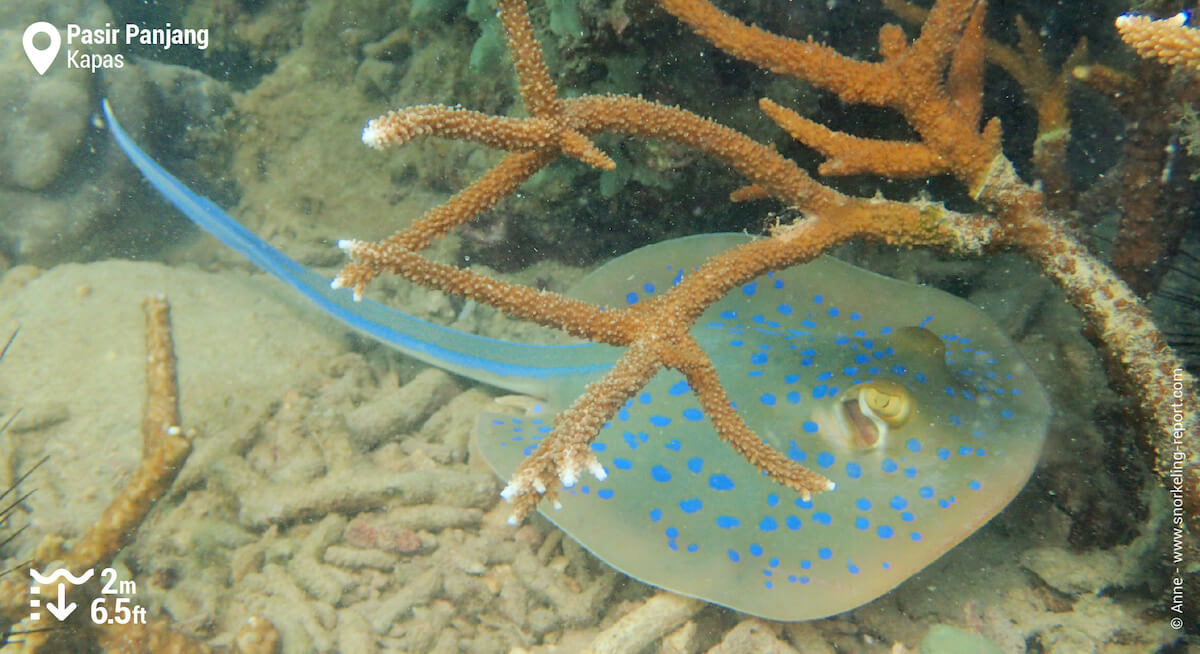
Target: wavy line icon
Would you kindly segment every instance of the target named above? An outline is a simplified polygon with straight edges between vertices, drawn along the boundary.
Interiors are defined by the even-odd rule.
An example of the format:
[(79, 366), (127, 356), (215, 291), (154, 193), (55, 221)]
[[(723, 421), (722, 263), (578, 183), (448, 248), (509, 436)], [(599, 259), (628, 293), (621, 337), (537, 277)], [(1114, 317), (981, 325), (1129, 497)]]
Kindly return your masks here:
[(66, 578), (71, 584), (78, 585), (86, 582), (93, 576), (94, 570), (89, 569), (79, 577), (73, 576), (68, 570), (61, 568), (54, 571), (47, 576), (43, 575), (36, 570), (31, 568), (30, 573), (34, 580), (40, 585), (44, 585), (52, 583), (61, 578)]

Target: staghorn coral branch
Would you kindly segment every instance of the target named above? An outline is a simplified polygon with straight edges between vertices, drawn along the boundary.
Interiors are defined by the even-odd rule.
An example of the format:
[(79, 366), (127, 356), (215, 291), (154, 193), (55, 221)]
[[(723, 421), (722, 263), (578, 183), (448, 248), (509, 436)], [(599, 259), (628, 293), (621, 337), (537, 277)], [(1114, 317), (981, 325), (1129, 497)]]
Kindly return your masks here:
[[(519, 468), (505, 494), (514, 504), (514, 518), (522, 518), (544, 496), (553, 497), (555, 483), (577, 479), (581, 470), (601, 471), (587, 446), (610, 417), (663, 365), (687, 375), (721, 438), (778, 481), (807, 494), (828, 489), (830, 482), (763, 445), (731, 408), (711, 363), (686, 332), (695, 318), (730, 289), (768, 271), (813, 258), (832, 245), (859, 234), (899, 244), (930, 245), (977, 253), (990, 237), (992, 227), (979, 218), (959, 215), (937, 206), (851, 198), (819, 184), (770, 147), (685, 110), (625, 96), (589, 96), (550, 103), (544, 96), (543, 64), (531, 57), (523, 2), (505, 2), (500, 7), (522, 81), (524, 98), (540, 97), (538, 113), (561, 112), (552, 119), (516, 121), (445, 107), (415, 107), (370, 122), (363, 141), (378, 146), (402, 143), (416, 136), (436, 134), (479, 141), (507, 149), (536, 148), (531, 152), (514, 152), (477, 182), (380, 244), (349, 240), (338, 243), (354, 260), (337, 277), (333, 285), (353, 287), (358, 294), (380, 272), (395, 272), (414, 282), (481, 301), (514, 315), (600, 342), (629, 347), (617, 366), (563, 413), (538, 451)], [(724, 161), (772, 195), (823, 216), (712, 259), (656, 301), (621, 311), (606, 311), (556, 295), (488, 279), (471, 272), (430, 262), (414, 252), (489, 207), (566, 149), (549, 145), (561, 133), (588, 135), (603, 132), (672, 140)]]
[[(147, 396), (142, 419), (143, 453), (141, 465), (104, 511), (101, 517), (70, 551), (63, 551), (60, 538), (51, 537), (38, 547), (30, 567), (38, 568), (53, 562), (66, 569), (78, 572), (107, 565), (132, 538), (154, 504), (169, 487), (189, 454), (194, 435), (181, 430), (176, 363), (167, 301), (163, 296), (150, 296), (143, 301), (146, 323), (147, 375)], [(55, 651), (77, 651), (97, 645), (105, 652), (142, 653), (212, 654), (213, 648), (185, 634), (173, 630), (167, 621), (155, 620), (148, 624), (94, 625), (79, 618), (85, 611), (76, 616), (69, 629), (29, 630), (21, 631), (21, 651), (35, 652), (51, 648)], [(0, 593), (5, 599), (0, 612), (16, 620), (29, 611), (29, 580), (22, 574), (0, 583)], [(239, 645), (235, 650), (244, 654), (267, 654), (274, 649), (244, 647)], [(255, 618), (258, 632), (269, 636), (275, 628), (260, 618)], [(77, 599), (86, 587), (67, 585), (68, 596)]]
[[(1073, 67), (1083, 61), (1087, 54), (1087, 39), (1081, 39), (1058, 72), (1052, 71), (1043, 55), (1044, 44), (1023, 18), (1017, 17), (1017, 28), (1019, 36), (1018, 47), (1014, 48), (990, 39), (983, 39), (983, 52), (986, 59), (1001, 68), (1018, 82), (1036, 109), (1039, 119), (1039, 134), (1046, 133), (1058, 129), (1069, 129), (1066, 101), (1066, 81)], [(912, 24), (922, 24), (928, 15), (928, 11), (904, 0), (883, 0), (883, 5), (905, 22)]]
[(720, 10), (705, 0), (660, 0), (660, 5), (699, 34), (727, 53), (774, 72), (799, 79), (834, 93), (845, 102), (885, 106), (909, 105), (914, 107), (924, 104), (906, 86), (905, 74), (933, 83), (939, 80), (977, 0), (942, 0), (930, 13), (919, 38), (910, 46), (904, 46), (899, 31), (888, 29), (881, 34), (886, 61), (880, 63), (862, 62), (842, 55), (832, 48), (812, 41), (800, 41), (777, 35), (744, 23)]
[[(918, 38), (911, 46), (903, 46), (896, 30), (886, 29), (880, 32), (886, 59), (879, 63), (861, 62), (841, 55), (827, 46), (773, 35), (724, 13), (705, 0), (659, 0), (663, 7), (722, 50), (772, 71), (800, 79), (838, 95), (844, 102), (888, 106), (897, 109), (921, 136), (925, 144), (947, 162), (946, 166), (975, 190), (984, 184), (1000, 152), (998, 138), (980, 139), (977, 128), (958, 105), (941, 82), (966, 28), (979, 31), (979, 21), (970, 21), (978, 3), (974, 0), (942, 0), (931, 10)], [(881, 162), (891, 151), (882, 146), (875, 157)]]
[(147, 325), (147, 399), (142, 426), (144, 443), (142, 463), (131, 479), (105, 510), (98, 521), (69, 552), (64, 559), (64, 565), (70, 569), (84, 569), (105, 564), (128, 543), (152, 506), (171, 484), (190, 452), (193, 433), (185, 433), (180, 426), (175, 359), (170, 329), (168, 304), (163, 296), (151, 296), (143, 301)]
[(557, 88), (552, 81), (539, 43), (535, 37), (524, 0), (497, 0), (498, 15), (505, 32), (508, 46), (518, 77), (522, 99), (531, 115), (546, 118), (558, 118), (562, 113)]
[[(516, 472), (502, 495), (514, 504), (513, 521), (522, 519), (543, 497), (553, 499), (556, 483), (573, 484), (584, 471), (603, 473), (588, 446), (609, 418), (663, 366), (683, 372), (721, 438), (741, 455), (782, 484), (805, 494), (831, 489), (828, 480), (787, 459), (755, 436), (731, 407), (710, 361), (687, 332), (700, 313), (730, 290), (766, 272), (812, 259), (833, 245), (855, 236), (869, 236), (897, 244), (936, 246), (958, 251), (976, 252), (989, 240), (992, 227), (979, 219), (952, 213), (934, 205), (918, 206), (842, 197), (842, 205), (829, 207), (834, 218), (813, 218), (781, 229), (771, 238), (752, 242), (713, 257), (662, 296), (626, 309), (602, 311), (590, 305), (553, 294), (499, 281), (426, 260), (414, 253), (389, 253), (389, 259), (378, 263), (414, 282), (490, 304), (511, 315), (562, 329), (577, 336), (628, 348), (615, 367), (558, 417), (552, 432)], [(375, 256), (365, 251), (369, 244), (353, 243), (346, 249), (357, 258)]]
[[(781, 201), (823, 212), (836, 211), (854, 200), (816, 182), (793, 162), (781, 156), (773, 148), (756, 142), (743, 134), (683, 109), (628, 96), (610, 95), (598, 96), (590, 95), (563, 101), (564, 117), (580, 134), (612, 133), (643, 138), (666, 139), (695, 149), (723, 161)], [(408, 228), (379, 243), (348, 242), (343, 245), (352, 248), (356, 264), (343, 269), (337, 284), (360, 290), (383, 270), (378, 263), (422, 249), (437, 238), (486, 210), (555, 158), (551, 151), (513, 152), (477, 181), (451, 198), (447, 203), (428, 212)], [(403, 142), (407, 137), (393, 138), (388, 132), (392, 123), (380, 122), (394, 113), (371, 122), (380, 133), (375, 139), (382, 143)], [(871, 210), (880, 213), (910, 211), (905, 203), (883, 201), (872, 203)], [(461, 115), (479, 116), (482, 124), (490, 124), (485, 115), (458, 110)], [(465, 135), (476, 128), (464, 125), (456, 127), (456, 133)], [(471, 140), (483, 141), (473, 136), (462, 136)]]
[(696, 317), (731, 290), (762, 274), (813, 259), (832, 246), (855, 236), (870, 236), (901, 244), (939, 246), (947, 249), (977, 251), (990, 234), (988, 226), (940, 209), (928, 213), (911, 206), (905, 215), (872, 212), (867, 201), (845, 205), (850, 209), (835, 219), (815, 217), (779, 228), (771, 238), (750, 242), (714, 256), (663, 295), (625, 310), (626, 316), (644, 315), (645, 321), (634, 322), (629, 331), (637, 336), (613, 370), (558, 416), (553, 432), (518, 469), (503, 495), (514, 503), (514, 521), (523, 518), (551, 487), (547, 480), (557, 473), (564, 484), (575, 482), (581, 470), (602, 471), (588, 446), (611, 416), (664, 366), (683, 373), (721, 439), (727, 442), (738, 454), (782, 484), (805, 496), (834, 488), (829, 480), (795, 463), (767, 445), (753, 433), (730, 404), (711, 361), (688, 332)]
[(147, 390), (141, 430), (143, 437), (143, 453), (147, 454), (162, 447), (172, 450), (182, 449), (182, 441), (188, 440), (182, 437), (177, 374), (177, 360), (175, 355), (167, 302), (164, 296), (150, 296), (143, 300), (147, 328), (146, 335), (147, 364), (146, 379)]
[(759, 102), (760, 109), (795, 139), (820, 152), (827, 159), (817, 168), (821, 175), (849, 175), (869, 173), (896, 179), (917, 178), (949, 173), (948, 163), (938, 154), (922, 143), (890, 141), (863, 138), (829, 129), (796, 113), (764, 97)]
[(1138, 61), (1133, 65), (1137, 76), (1098, 65), (1076, 67), (1075, 78), (1106, 95), (1125, 120), (1126, 130), (1122, 140), (1120, 164), (1106, 176), (1117, 181), (1120, 194), (1117, 204), (1121, 211), (1111, 249), (1112, 267), (1142, 298), (1153, 295), (1179, 248), (1190, 223), (1192, 198), (1195, 194), (1186, 174), (1173, 173), (1175, 144), (1184, 114), (1200, 95), (1200, 87), (1194, 86), (1184, 70), (1174, 72), (1151, 61)]
[(693, 148), (724, 162), (741, 174), (753, 179), (775, 197), (790, 204), (830, 206), (841, 202), (844, 197), (831, 189), (819, 184), (793, 162), (778, 154), (773, 148), (759, 143), (737, 131), (678, 107), (668, 106), (634, 97), (618, 95), (589, 95), (565, 101), (568, 118), (583, 132), (588, 134), (604, 132), (650, 139), (665, 139)]
[(500, 496), (513, 504), (513, 513), (508, 522), (515, 524), (524, 518), (544, 498), (554, 501), (556, 492), (555, 483), (572, 486), (586, 469), (599, 479), (605, 479), (605, 473), (589, 446), (606, 421), (650, 380), (661, 366), (647, 338), (643, 337), (629, 347), (609, 372), (600, 379), (588, 385), (585, 393), (557, 415), (552, 432), (518, 468)]
[(511, 151), (548, 149), (560, 147), (560, 124), (553, 120), (542, 118), (521, 119), (487, 115), (455, 106), (433, 105), (418, 105), (389, 113), (368, 122), (363, 131), (362, 139), (365, 144), (376, 149), (401, 145), (417, 138), (432, 136), (461, 140), (475, 141), (488, 146)]
[(338, 243), (341, 249), (353, 248), (356, 255), (361, 257), (343, 268), (333, 282), (333, 288), (353, 288), (356, 299), (360, 299), (367, 284), (385, 270), (384, 262), (394, 257), (421, 250), (456, 227), (470, 221), (511, 193), (536, 172), (558, 157), (552, 151), (512, 152), (471, 185), (455, 194), (445, 203), (428, 211), (409, 226), (383, 241), (369, 243), (347, 240)]
[[(1070, 121), (1067, 105), (1067, 85), (1073, 69), (1087, 58), (1087, 41), (1082, 37), (1058, 71), (1051, 69), (1043, 54), (1044, 43), (1019, 15), (1016, 24), (1019, 36), (1018, 46), (1014, 48), (987, 38), (983, 38), (983, 54), (988, 61), (1000, 67), (1018, 83), (1037, 112), (1037, 136), (1034, 143), (1034, 164), (1037, 177), (1042, 182), (1049, 206), (1055, 209), (1064, 208), (1073, 197), (1066, 160), (1067, 150), (1070, 140)], [(922, 24), (929, 12), (904, 0), (883, 0), (883, 5), (906, 23)], [(981, 98), (982, 90), (978, 88), (976, 98)], [(959, 97), (952, 89), (951, 94)]]
[(456, 107), (440, 105), (418, 105), (389, 113), (369, 122), (363, 131), (362, 138), (365, 145), (381, 150), (389, 146), (397, 146), (420, 137), (437, 136), (454, 139), (475, 141), (489, 146), (510, 151), (533, 150), (554, 150), (575, 158), (589, 165), (604, 170), (614, 170), (615, 163), (579, 133), (568, 128), (560, 117), (520, 119), (488, 115)]
[(1154, 325), (1149, 311), (1132, 290), (1109, 268), (1095, 258), (1057, 222), (1044, 215), (1028, 217), (1022, 230), (1013, 234), (1014, 241), (1063, 291), (1092, 327), (1113, 370), (1109, 375), (1122, 383), (1140, 400), (1141, 412), (1149, 424), (1142, 433), (1143, 447), (1151, 457), (1154, 470), (1169, 488), (1176, 489), (1182, 497), (1187, 513), (1185, 523), (1193, 535), (1200, 534), (1200, 404), (1195, 377), (1185, 370), (1184, 363), (1168, 345), (1159, 329)]
[(1132, 47), (1142, 58), (1155, 59), (1167, 65), (1185, 67), (1194, 72), (1200, 72), (1200, 29), (1187, 26), (1187, 13), (1180, 13), (1170, 18), (1157, 20), (1150, 17), (1127, 14), (1117, 18), (1115, 22), (1116, 27), (1123, 41)]
[[(1156, 289), (1178, 249), (1193, 215), (1194, 185), (1187, 182), (1187, 173), (1176, 174), (1175, 154), (1181, 121), (1200, 96), (1196, 75), (1200, 70), (1200, 30), (1186, 26), (1184, 13), (1163, 21), (1128, 14), (1117, 19), (1116, 25), (1124, 40), (1144, 59), (1131, 66), (1131, 76), (1100, 66), (1077, 66), (1075, 76), (1109, 96), (1126, 121), (1126, 133), (1122, 143), (1122, 158), (1116, 171), (1121, 190), (1120, 205), (1122, 211), (1111, 253), (1114, 270), (1143, 297), (1149, 297)], [(1173, 65), (1171, 69), (1157, 64), (1162, 63)]]
[(953, 52), (946, 75), (945, 87), (953, 103), (963, 114), (963, 122), (969, 125), (979, 125), (982, 117), (983, 71), (985, 55), (985, 41), (982, 30), (986, 3), (980, 2), (976, 6), (963, 30), (961, 39)]
[(900, 56), (896, 53), (884, 64), (863, 62), (844, 57), (831, 48), (811, 41), (797, 41), (745, 24), (708, 3), (691, 0), (659, 0), (661, 6), (714, 45), (729, 54), (776, 73), (809, 80), (813, 84), (828, 90), (851, 102), (879, 105), (887, 104), (895, 91), (886, 85), (888, 67)]
[(508, 44), (518, 76), (522, 98), (528, 111), (536, 118), (546, 119), (555, 123), (558, 139), (562, 152), (595, 167), (606, 170), (615, 169), (615, 162), (582, 135), (567, 125), (563, 118), (562, 102), (557, 96), (557, 89), (551, 80), (540, 45), (535, 38), (525, 5), (524, 0), (498, 0), (498, 15), (505, 32)]
[[(687, 146), (723, 162), (753, 182), (753, 194), (771, 196), (789, 205), (803, 208), (805, 212), (862, 227), (862, 234), (871, 235), (894, 244), (925, 245), (977, 253), (987, 240), (990, 220), (983, 217), (952, 212), (938, 206), (907, 202), (897, 202), (879, 198), (865, 199), (848, 196), (815, 181), (792, 161), (783, 157), (772, 147), (759, 143), (739, 132), (683, 109), (627, 96), (587, 96), (566, 100), (567, 112), (585, 134), (603, 132), (653, 139), (664, 139)], [(903, 234), (903, 227), (917, 230), (912, 234)], [(767, 271), (763, 268), (743, 282)], [(867, 217), (872, 219), (866, 223), (860, 222)]]
[(1015, 51), (1000, 45), (988, 46), (988, 57), (1015, 79), (1034, 106), (1037, 116), (1037, 135), (1034, 142), (1033, 161), (1037, 177), (1042, 181), (1049, 206), (1056, 210), (1064, 209), (1073, 197), (1067, 159), (1071, 124), (1067, 103), (1067, 86), (1075, 67), (1088, 57), (1087, 39), (1082, 37), (1057, 71), (1051, 70), (1043, 54), (1044, 46), (1042, 40), (1022, 18), (1018, 17), (1016, 24), (1019, 36), (1018, 47)]
[(501, 308), (511, 316), (562, 330), (575, 336), (613, 345), (627, 345), (630, 341), (622, 319), (624, 311), (605, 311), (598, 307), (551, 292), (493, 279), (471, 271), (432, 262), (415, 253), (361, 241), (347, 240), (341, 242), (341, 248), (359, 264), (346, 266), (336, 279), (343, 285), (349, 286), (354, 279), (354, 270), (361, 267), (398, 274), (415, 283)]
[[(828, 154), (828, 168), (898, 175), (904, 170), (885, 159), (904, 154), (920, 158), (908, 172), (950, 172), (987, 208), (988, 215), (959, 215), (934, 204), (848, 197), (818, 183), (770, 147), (682, 109), (620, 95), (558, 99), (529, 23), (523, 0), (502, 0), (499, 7), (531, 120), (514, 122), (464, 111), (453, 119), (469, 118), (441, 134), (480, 141), (516, 151), (464, 191), (383, 243), (342, 242), (353, 259), (337, 279), (358, 291), (381, 271), (397, 272), (414, 282), (484, 301), (504, 311), (595, 340), (629, 348), (614, 368), (557, 417), (552, 433), (520, 467), (505, 492), (519, 520), (564, 481), (573, 483), (585, 469), (603, 475), (587, 446), (608, 418), (662, 367), (684, 373), (721, 438), (778, 481), (807, 493), (827, 488), (825, 479), (765, 449), (731, 408), (709, 360), (687, 333), (692, 321), (729, 290), (761, 274), (809, 260), (835, 244), (857, 237), (976, 254), (989, 247), (1018, 247), (1067, 293), (1103, 340), (1122, 377), (1143, 399), (1143, 409), (1156, 428), (1148, 443), (1162, 477), (1181, 471), (1191, 519), (1200, 507), (1200, 476), (1194, 439), (1200, 428), (1194, 380), (1181, 367), (1135, 296), (1056, 222), (1039, 190), (1021, 181), (1000, 147), (1000, 127), (995, 118), (981, 129), (982, 58), (995, 50), (982, 37), (983, 4), (974, 0), (940, 0), (929, 12), (917, 40), (909, 46), (898, 28), (886, 26), (880, 33), (881, 63), (858, 62), (810, 41), (797, 41), (745, 25), (703, 0), (660, 0), (660, 4), (723, 50), (763, 67), (821, 86), (846, 101), (886, 106), (898, 110), (922, 138), (919, 143), (903, 144), (846, 137), (811, 123), (766, 100), (762, 108), (782, 123), (792, 122), (798, 138)], [(430, 262), (415, 251), (486, 209), (560, 154), (579, 157), (597, 132), (670, 140), (699, 150), (730, 165), (752, 183), (733, 194), (740, 199), (770, 195), (797, 207), (805, 219), (776, 228), (769, 237), (714, 256), (665, 294), (627, 309), (608, 311)], [(1024, 56), (1033, 57), (1032, 31), (1022, 37)], [(505, 129), (518, 135), (505, 145), (495, 135)], [(1045, 120), (1066, 114), (1051, 109), (1038, 113)]]
[(628, 309), (604, 311), (562, 296), (507, 283), (429, 261), (402, 247), (407, 231), (381, 244), (345, 240), (340, 244), (355, 262), (341, 271), (335, 284), (358, 288), (381, 270), (399, 274), (416, 283), (490, 304), (509, 314), (595, 341), (629, 348), (613, 370), (589, 387), (585, 395), (559, 415), (552, 433), (515, 473), (503, 495), (513, 503), (514, 521), (523, 518), (543, 497), (553, 499), (556, 483), (574, 483), (583, 471), (602, 472), (588, 446), (611, 416), (663, 366), (684, 372), (722, 439), (748, 460), (781, 483), (805, 494), (829, 489), (829, 481), (795, 463), (760, 442), (731, 407), (710, 362), (686, 332), (702, 311), (730, 290), (766, 272), (811, 259), (834, 244), (855, 235), (868, 235), (898, 244), (938, 246), (977, 253), (990, 236), (990, 226), (979, 219), (950, 212), (938, 207), (851, 198), (816, 183), (792, 162), (738, 132), (678, 108), (622, 96), (589, 96), (564, 101), (565, 115), (582, 133), (610, 132), (642, 137), (668, 139), (697, 149), (726, 162), (783, 200), (810, 207), (826, 218), (813, 219), (779, 237), (750, 244), (711, 259), (661, 298)]
[[(1195, 380), (1184, 369), (1149, 318), (1147, 310), (1120, 280), (1067, 234), (1048, 213), (1041, 194), (1018, 179), (1010, 163), (999, 150), (999, 125), (993, 121), (981, 134), (974, 131), (969, 112), (946, 111), (939, 122), (929, 122), (927, 112), (908, 110), (905, 97), (897, 97), (895, 105), (925, 139), (925, 144), (951, 162), (951, 170), (994, 212), (1001, 230), (994, 235), (995, 245), (1017, 245), (1042, 266), (1047, 276), (1058, 284), (1094, 327), (1120, 378), (1142, 398), (1142, 409), (1152, 426), (1145, 441), (1160, 476), (1171, 486), (1175, 474), (1179, 474), (1193, 534), (1200, 511), (1200, 442), (1200, 403), (1197, 399)], [(945, 107), (939, 88), (929, 88), (931, 77), (917, 74), (909, 80), (913, 91), (931, 97), (930, 106)], [(956, 11), (955, 3), (944, 0), (934, 7), (917, 43), (933, 34), (929, 24), (941, 13), (944, 26), (952, 24), (941, 11)], [(672, 14), (684, 4), (691, 9), (708, 3), (697, 0), (662, 0)], [(793, 70), (809, 70), (826, 62), (827, 53), (822, 52), (806, 65), (797, 62)], [(978, 167), (983, 158), (969, 153), (996, 153), (984, 168)], [(898, 45), (887, 45), (888, 61), (897, 59)], [(824, 73), (813, 71), (801, 79), (820, 82)], [(967, 141), (947, 147), (947, 134)], [(728, 32), (720, 37), (726, 40), (737, 38)], [(881, 42), (892, 42), (893, 37), (881, 36)], [(844, 101), (853, 99), (839, 92)]]
[[(1072, 237), (1051, 216), (1040, 192), (1021, 181), (999, 147), (999, 130), (994, 121), (980, 133), (969, 123), (970, 112), (949, 109), (944, 99), (949, 97), (941, 80), (923, 71), (898, 64), (887, 74), (907, 79), (910, 93), (889, 96), (886, 103), (900, 111), (923, 138), (925, 145), (948, 161), (950, 169), (995, 216), (1000, 230), (993, 234), (992, 244), (1015, 246), (1040, 265), (1045, 274), (1061, 287), (1099, 336), (1106, 352), (1118, 373), (1114, 374), (1142, 397), (1141, 410), (1153, 428), (1144, 439), (1158, 474), (1171, 486), (1178, 473), (1192, 533), (1200, 533), (1200, 435), (1200, 408), (1195, 379), (1187, 372), (1150, 319), (1148, 311), (1128, 287)], [(904, 56), (895, 55), (898, 45), (888, 45), (889, 63), (936, 50), (933, 45), (920, 49), (921, 43), (941, 31), (952, 31), (969, 3), (956, 0), (941, 0), (930, 11), (919, 38)], [(733, 18), (719, 39), (705, 32), (707, 23), (693, 24), (695, 29), (732, 54), (753, 50), (743, 43), (757, 34)], [(663, 6), (686, 22), (719, 12), (704, 0), (661, 0)], [(810, 61), (795, 60), (790, 70), (804, 81), (823, 83), (827, 74), (812, 69), (828, 62), (829, 54), (810, 54)], [(972, 18), (960, 40), (975, 48), (979, 21)], [(913, 94), (928, 96), (927, 107), (913, 107), (910, 103)], [(929, 108), (940, 108), (946, 112), (931, 121)], [(843, 100), (851, 101), (856, 95), (838, 92)], [(995, 155), (982, 167), (987, 151)]]
[[(896, 179), (932, 176), (953, 172), (950, 161), (926, 144), (861, 138), (826, 128), (764, 97), (758, 104), (764, 113), (797, 140), (822, 153), (826, 158), (819, 168), (821, 175), (846, 175), (870, 173)], [(962, 114), (962, 122), (967, 125), (979, 124), (982, 110), (982, 72), (983, 54), (981, 31), (984, 7), (980, 3), (970, 17), (959, 48), (955, 51), (947, 74), (946, 87), (954, 105)], [(880, 32), (881, 51), (886, 59), (893, 59), (903, 50), (902, 33), (885, 26)], [(999, 123), (992, 121), (985, 128), (981, 145), (988, 150), (1000, 151)]]
[(692, 337), (688, 336), (685, 340), (672, 344), (668, 366), (685, 373), (689, 385), (697, 395), (701, 408), (710, 419), (719, 437), (726, 442), (742, 457), (780, 483), (798, 492), (807, 501), (813, 493), (834, 489), (835, 484), (821, 475), (795, 464), (787, 457), (758, 438), (731, 405), (712, 363)]

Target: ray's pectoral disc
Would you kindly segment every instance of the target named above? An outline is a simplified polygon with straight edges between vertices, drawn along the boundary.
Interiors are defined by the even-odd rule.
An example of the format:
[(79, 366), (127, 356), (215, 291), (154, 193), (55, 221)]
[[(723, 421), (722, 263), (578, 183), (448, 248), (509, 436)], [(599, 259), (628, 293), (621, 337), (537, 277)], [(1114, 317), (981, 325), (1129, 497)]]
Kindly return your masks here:
[[(885, 278), (827, 257), (753, 280), (712, 306), (693, 327), (693, 334), (710, 355), (733, 404), (754, 432), (792, 459), (830, 478), (838, 487), (807, 500), (770, 480), (719, 440), (681, 374), (665, 370), (624, 406), (592, 445), (609, 476), (603, 481), (588, 478), (559, 494), (563, 509), (543, 513), (598, 557), (646, 583), (771, 619), (796, 620), (819, 618), (851, 609), (882, 595), (950, 549), (1001, 510), (1024, 485), (1038, 458), (1050, 415), (1044, 392), (1009, 338), (974, 306), (949, 294)], [(747, 240), (741, 235), (711, 235), (666, 241), (609, 262), (580, 283), (577, 296), (613, 306), (665, 292), (709, 256)], [(550, 430), (554, 412), (579, 396), (591, 377), (556, 386), (545, 403), (524, 416), (485, 416), (479, 448), (499, 474), (506, 478)]]

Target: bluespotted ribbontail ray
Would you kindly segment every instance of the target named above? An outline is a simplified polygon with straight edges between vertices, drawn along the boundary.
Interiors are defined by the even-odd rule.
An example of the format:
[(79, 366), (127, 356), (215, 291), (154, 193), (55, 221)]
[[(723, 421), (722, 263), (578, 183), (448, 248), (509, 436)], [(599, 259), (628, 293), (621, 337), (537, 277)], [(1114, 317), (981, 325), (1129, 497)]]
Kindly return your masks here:
[[(588, 480), (559, 495), (562, 509), (542, 512), (605, 562), (645, 582), (764, 617), (785, 620), (818, 618), (848, 610), (880, 596), (940, 556), (997, 514), (1025, 484), (1040, 455), (1050, 411), (1042, 388), (1007, 336), (978, 309), (953, 295), (880, 276), (829, 257), (756, 279), (710, 307), (692, 331), (713, 361), (732, 401), (751, 428), (773, 446), (838, 483), (836, 489), (806, 500), (771, 480), (720, 442), (680, 373), (662, 371), (603, 431), (592, 447), (609, 474), (604, 481)], [(705, 235), (651, 245), (614, 260), (585, 278), (570, 295), (613, 307), (661, 292), (707, 258), (747, 240), (744, 235)], [(585, 378), (552, 387), (542, 416), (489, 416), (479, 447), (498, 473), (507, 479), (548, 428), (554, 411), (582, 393)]]
[[(1050, 415), (1044, 392), (1013, 344), (995, 324), (969, 303), (940, 291), (895, 281), (827, 257), (759, 278), (715, 304), (693, 327), (745, 422), (770, 444), (835, 481), (838, 487), (806, 501), (757, 471), (717, 438), (679, 374), (662, 371), (602, 432), (593, 447), (609, 474), (603, 483), (590, 479), (559, 495), (563, 509), (543, 512), (599, 558), (646, 583), (764, 617), (785, 620), (813, 619), (845, 611), (877, 598), (937, 558), (998, 513), (1024, 485), (1038, 458)], [(537, 346), (488, 339), (429, 324), (372, 302), (354, 303), (348, 292), (330, 290), (326, 279), (290, 260), (160, 168), (118, 126), (106, 102), (104, 111), (118, 144), (152, 184), (193, 221), (351, 327), (415, 357), (485, 383), (546, 398), (539, 415), (484, 417), (479, 448), (498, 473), (506, 479), (551, 425), (555, 409), (564, 407), (615, 360), (617, 349), (597, 345)], [(659, 243), (616, 259), (585, 278), (571, 295), (612, 307), (664, 291), (705, 258), (752, 237), (742, 235), (705, 235)]]

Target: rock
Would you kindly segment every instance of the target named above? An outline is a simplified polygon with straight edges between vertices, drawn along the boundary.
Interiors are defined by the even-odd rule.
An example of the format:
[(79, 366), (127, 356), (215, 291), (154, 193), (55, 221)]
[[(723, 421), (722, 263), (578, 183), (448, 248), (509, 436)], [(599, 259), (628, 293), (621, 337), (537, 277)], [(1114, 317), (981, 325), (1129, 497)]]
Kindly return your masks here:
[(941, 624), (932, 625), (920, 646), (920, 654), (1005, 654), (1002, 650), (982, 635), (949, 625)]

